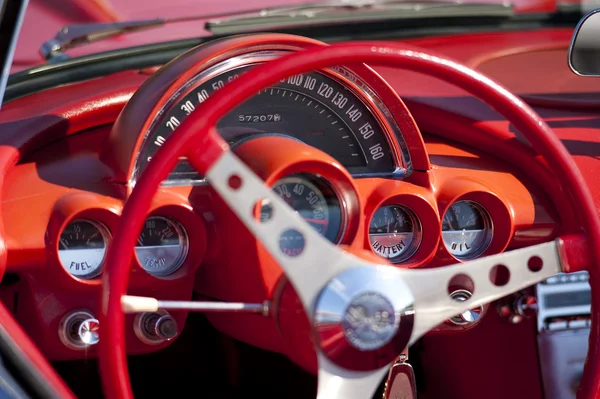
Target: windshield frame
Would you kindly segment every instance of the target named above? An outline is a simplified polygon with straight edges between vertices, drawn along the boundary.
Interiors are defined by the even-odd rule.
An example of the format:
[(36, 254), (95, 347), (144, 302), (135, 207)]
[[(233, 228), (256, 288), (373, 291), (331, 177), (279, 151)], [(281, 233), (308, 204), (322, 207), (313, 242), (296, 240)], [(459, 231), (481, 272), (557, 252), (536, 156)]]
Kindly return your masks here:
[[(5, 104), (34, 93), (55, 87), (101, 77), (118, 72), (162, 66), (181, 54), (197, 46), (206, 42), (239, 35), (240, 34), (225, 34), (221, 35), (194, 37), (129, 47), (59, 60), (14, 73), (9, 77), (4, 100)], [(352, 30), (345, 25), (318, 26), (280, 30), (276, 32), (299, 35), (328, 43), (357, 40), (403, 40), (427, 37), (525, 30), (563, 27), (573, 29), (579, 21), (581, 15), (577, 12), (558, 12), (553, 14), (541, 13), (518, 14), (509, 18), (487, 18), (483, 19), (454, 17), (448, 18), (424, 18), (386, 23), (355, 23)], [(244, 35), (253, 35), (267, 32), (252, 32)], [(361, 29), (353, 29), (359, 25)]]

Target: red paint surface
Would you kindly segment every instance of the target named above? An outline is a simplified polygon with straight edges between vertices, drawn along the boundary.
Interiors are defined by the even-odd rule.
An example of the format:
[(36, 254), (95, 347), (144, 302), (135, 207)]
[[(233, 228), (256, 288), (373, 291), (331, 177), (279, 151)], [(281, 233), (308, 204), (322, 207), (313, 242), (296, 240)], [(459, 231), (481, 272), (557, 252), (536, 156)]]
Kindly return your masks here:
[[(100, 161), (96, 152), (107, 135), (107, 129), (100, 129), (59, 142), (36, 154), (32, 153), (56, 140), (97, 125), (112, 123), (130, 95), (147, 76), (126, 73), (48, 91), (9, 104), (2, 110), (0, 130), (12, 133), (2, 138), (7, 170), (22, 156), (26, 160), (6, 175), (2, 206), (9, 271), (41, 276), (54, 276), (57, 269), (45, 247), (44, 235), (51, 219), (55, 217), (54, 202), (73, 193), (90, 192), (100, 202), (121, 203), (125, 195), (120, 186), (107, 183), (120, 171)], [(440, 141), (426, 134), (427, 148), (435, 168), (426, 174), (415, 174), (408, 183), (374, 180), (357, 181), (357, 190), (363, 199), (374, 193), (392, 193), (407, 189), (411, 193), (430, 188), (439, 194), (429, 199), (431, 206), (439, 210), (444, 204), (438, 199), (451, 196), (443, 187), (454, 186), (452, 178), (460, 175), (486, 182), (512, 212), (515, 237), (505, 245), (516, 247), (546, 240), (556, 234), (559, 226), (564, 233), (579, 225), (573, 217), (568, 190), (561, 186), (542, 160), (533, 161), (534, 153), (503, 117), (462, 90), (420, 73), (402, 71), (389, 67), (377, 67), (378, 71), (403, 98), (421, 130), (445, 138)], [(566, 47), (571, 33), (568, 29), (424, 39), (411, 43), (449, 55), (454, 59), (480, 69), (519, 94), (527, 95), (533, 103), (553, 106), (536, 109), (568, 148), (584, 177), (581, 187), (587, 184), (594, 195), (595, 208), (600, 208), (600, 184), (595, 174), (599, 167), (598, 113), (593, 93), (600, 93), (600, 85), (597, 81), (572, 76), (565, 65)], [(534, 331), (497, 322), (492, 325), (498, 337), (511, 337), (510, 353), (519, 354), (521, 364), (530, 365), (513, 374), (515, 357), (495, 356), (486, 369), (481, 362), (462, 362), (460, 367), (434, 360), (456, 356), (457, 348), (473, 345), (483, 348), (494, 344), (483, 326), (470, 330), (470, 335), (451, 335), (438, 342), (435, 335), (425, 339), (434, 343), (435, 351), (425, 351), (423, 357), (429, 368), (426, 374), (438, 375), (439, 392), (431, 382), (428, 388), (432, 397), (441, 397), (449, 386), (460, 385), (461, 397), (477, 397), (477, 391), (460, 378), (475, 375), (481, 386), (495, 385), (502, 374), (512, 381), (511, 387), (498, 386), (493, 392), (498, 398), (508, 396), (518, 385), (524, 397), (539, 397), (540, 389), (535, 345), (531, 343)], [(241, 281), (213, 272), (222, 260), (224, 234), (217, 225), (207, 223), (209, 241), (205, 260), (198, 271), (199, 290), (209, 289), (229, 300), (246, 300), (266, 293), (261, 274), (247, 275), (238, 270)], [(50, 314), (73, 308), (82, 298), (94, 306), (95, 288), (71, 284), (64, 294), (58, 294), (57, 285), (41, 290), (28, 283), (30, 298), (51, 298), (50, 309), (32, 317), (34, 325), (28, 325), (24, 317), (19, 320), (45, 354), (58, 358), (65, 357), (65, 348), (34, 336), (37, 328), (55, 328)], [(262, 333), (274, 337), (272, 350), (290, 351), (288, 342), (277, 335), (274, 321), (239, 316), (213, 318), (216, 327), (239, 338), (263, 347), (258, 338)], [(198, 210), (210, 204), (210, 194), (194, 189), (189, 204)], [(140, 290), (154, 291), (155, 281), (140, 276)], [(171, 286), (158, 294), (172, 299), (178, 289)], [(246, 285), (252, 280), (258, 285), (256, 290), (246, 287), (235, 297), (235, 289)], [(23, 217), (37, 227), (34, 234), (24, 229)], [(447, 263), (440, 247), (433, 264)], [(536, 72), (535, 62), (546, 62), (548, 72)], [(358, 227), (357, 240), (364, 238), (365, 221)], [(586, 258), (576, 258), (577, 248), (569, 255), (580, 264), (585, 264)], [(176, 206), (185, 205), (169, 197), (166, 203)], [(238, 326), (254, 326), (244, 335)], [(127, 341), (128, 350), (135, 352), (135, 342)], [(43, 309), (34, 301), (29, 309)], [(261, 270), (250, 265), (246, 273)], [(557, 223), (556, 210), (560, 210), (561, 224)], [(63, 276), (48, 284), (59, 284)], [(192, 278), (184, 279), (187, 288)], [(449, 344), (456, 337), (456, 347)]]
[[(122, 21), (161, 18), (171, 18), (196, 15), (207, 15), (226, 12), (239, 11), (249, 8), (259, 8), (306, 3), (312, 0), (255, 0), (250, 3), (241, 3), (237, 0), (223, 0), (215, 2), (200, 2), (188, 0), (160, 0), (149, 2), (142, 0), (106, 0), (107, 11), (90, 3), (103, 1), (95, 0), (31, 0), (26, 13), (22, 33), (19, 40), (13, 68), (13, 72), (45, 63), (38, 51), (41, 44), (50, 39), (64, 26), (77, 23), (110, 22), (116, 15)], [(210, 33), (203, 29), (204, 20), (178, 23), (150, 30), (128, 34), (95, 43), (69, 51), (69, 55), (75, 56), (145, 44), (196, 37), (206, 36)], [(557, 1), (553, 0), (519, 0), (512, 3), (515, 7), (516, 12), (545, 12), (555, 10)], [(482, 0), (491, 3), (502, 3), (502, 0)]]

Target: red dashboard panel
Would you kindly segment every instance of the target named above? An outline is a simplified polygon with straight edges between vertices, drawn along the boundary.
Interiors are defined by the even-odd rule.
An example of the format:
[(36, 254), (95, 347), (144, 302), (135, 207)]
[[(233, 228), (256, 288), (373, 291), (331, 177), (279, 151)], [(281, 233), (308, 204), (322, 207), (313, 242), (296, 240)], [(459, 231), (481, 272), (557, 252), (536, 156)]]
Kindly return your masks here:
[[(57, 335), (45, 334), (46, 329), (57, 331), (60, 320), (67, 311), (81, 308), (98, 309), (99, 280), (86, 281), (75, 279), (66, 273), (56, 258), (56, 242), (60, 229), (77, 215), (100, 220), (111, 229), (115, 229), (125, 193), (123, 186), (110, 182), (111, 170), (103, 165), (95, 151), (107, 137), (108, 128), (98, 128), (56, 143), (28, 157), (10, 173), (6, 179), (3, 206), (5, 214), (9, 272), (23, 275), (17, 317), (52, 359), (83, 356), (60, 345)], [(489, 253), (500, 252), (509, 245), (516, 247), (545, 241), (556, 234), (556, 217), (540, 190), (532, 184), (526, 186), (516, 178), (520, 173), (496, 161), (487, 160), (470, 151), (430, 138), (427, 145), (434, 167), (429, 173), (414, 173), (409, 180), (363, 179), (355, 181), (361, 212), (369, 217), (383, 202), (410, 206), (420, 218), (428, 234), (414, 258), (414, 267), (434, 259), (431, 266), (455, 261), (439, 241), (440, 222), (439, 213), (455, 198), (474, 198), (488, 209), (498, 227)], [(188, 271), (171, 280), (157, 279), (148, 275), (134, 262), (130, 293), (172, 299), (190, 299), (193, 272), (201, 264), (196, 275), (195, 289), (202, 295), (223, 300), (258, 302), (272, 296), (282, 272), (261, 250), (257, 243), (208, 187), (167, 188), (156, 198), (155, 212), (176, 217), (184, 224), (192, 243)], [(277, 335), (274, 320), (235, 316), (212, 316), (215, 326), (235, 337), (267, 349), (283, 351), (283, 345)], [(369, 248), (366, 238), (367, 220), (356, 220), (356, 234), (349, 244), (361, 248)], [(154, 350), (139, 343), (132, 334), (129, 348), (132, 353)], [(240, 328), (246, 318), (253, 329)], [(268, 173), (267, 181), (276, 180), (277, 174)], [(255, 256), (262, 260), (258, 263), (247, 261)], [(517, 239), (511, 239), (513, 231), (518, 231)], [(210, 248), (204, 257), (203, 245)]]

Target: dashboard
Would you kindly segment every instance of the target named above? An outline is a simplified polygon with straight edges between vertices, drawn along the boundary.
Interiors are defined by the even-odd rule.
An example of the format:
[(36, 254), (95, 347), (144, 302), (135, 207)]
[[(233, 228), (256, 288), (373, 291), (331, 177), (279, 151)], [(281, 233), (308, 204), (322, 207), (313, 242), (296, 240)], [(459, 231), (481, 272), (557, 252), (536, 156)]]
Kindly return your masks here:
[[(569, 210), (557, 189), (554, 180), (542, 163), (530, 161), (531, 151), (492, 110), (454, 88), (415, 73), (363, 65), (348, 65), (289, 77), (257, 93), (219, 122), (217, 129), (238, 156), (311, 225), (332, 243), (358, 248), (402, 268), (437, 267), (551, 240), (569, 223)], [(89, 322), (98, 312), (101, 281), (107, 251), (124, 203), (155, 153), (189, 114), (200, 111), (206, 98), (254, 66), (284, 54), (322, 43), (296, 36), (264, 34), (220, 39), (190, 50), (157, 71), (131, 71), (48, 90), (8, 103), (1, 116), (1, 130), (7, 129), (15, 163), (6, 177), (2, 202), (8, 260), (5, 273), (19, 276), (19, 282), (3, 289), (0, 294), (44, 354), (54, 361), (95, 357), (95, 347), (73, 341), (73, 315)], [(211, 314), (207, 318), (221, 332), (257, 347), (285, 354), (302, 367), (314, 373), (314, 353), (295, 299), (278, 266), (187, 160), (181, 158), (156, 195), (134, 252), (129, 293), (165, 299), (229, 301), (258, 304), (268, 300), (279, 304), (268, 316)], [(150, 319), (128, 316), (127, 350), (132, 354), (150, 353), (170, 345), (186, 323), (187, 312), (174, 312), (162, 335), (144, 330)], [(568, 44), (568, 31), (554, 31), (545, 36), (537, 32), (495, 38), (490, 33), (488, 45), (499, 53), (520, 41), (527, 44), (519, 55), (553, 41)], [(545, 108), (543, 114), (563, 128), (588, 139), (588, 133), (568, 122), (593, 119), (589, 112), (565, 103), (562, 109)], [(448, 42), (424, 39), (413, 44), (455, 52), (490, 74), (502, 77), (506, 67), (492, 65), (493, 59), (471, 59), (464, 54), (481, 48), (452, 48)], [(467, 333), (476, 325), (450, 319), (430, 334)], [(257, 204), (256, 217), (266, 221), (271, 216), (268, 202)], [(485, 307), (481, 324), (498, 323), (495, 310)], [(294, 254), (299, 237), (285, 236), (284, 249)], [(535, 350), (529, 348), (522, 368), (536, 364)], [(548, 101), (544, 93), (520, 93), (539, 102)], [(460, 281), (454, 291), (469, 291)], [(582, 144), (573, 143), (571, 148), (581, 152)], [(578, 160), (589, 167), (588, 158)]]

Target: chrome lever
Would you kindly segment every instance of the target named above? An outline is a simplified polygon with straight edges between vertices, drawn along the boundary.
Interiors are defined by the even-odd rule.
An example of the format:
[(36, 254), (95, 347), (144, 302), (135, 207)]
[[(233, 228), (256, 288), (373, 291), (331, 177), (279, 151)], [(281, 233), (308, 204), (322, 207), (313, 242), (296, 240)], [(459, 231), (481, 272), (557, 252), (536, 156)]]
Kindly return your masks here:
[(270, 301), (265, 301), (262, 303), (247, 303), (229, 302), (207, 301), (188, 301), (160, 300), (150, 297), (130, 296), (128, 295), (121, 298), (124, 313), (156, 312), (160, 310), (182, 310), (195, 312), (212, 313), (254, 313), (266, 316), (270, 315)]

